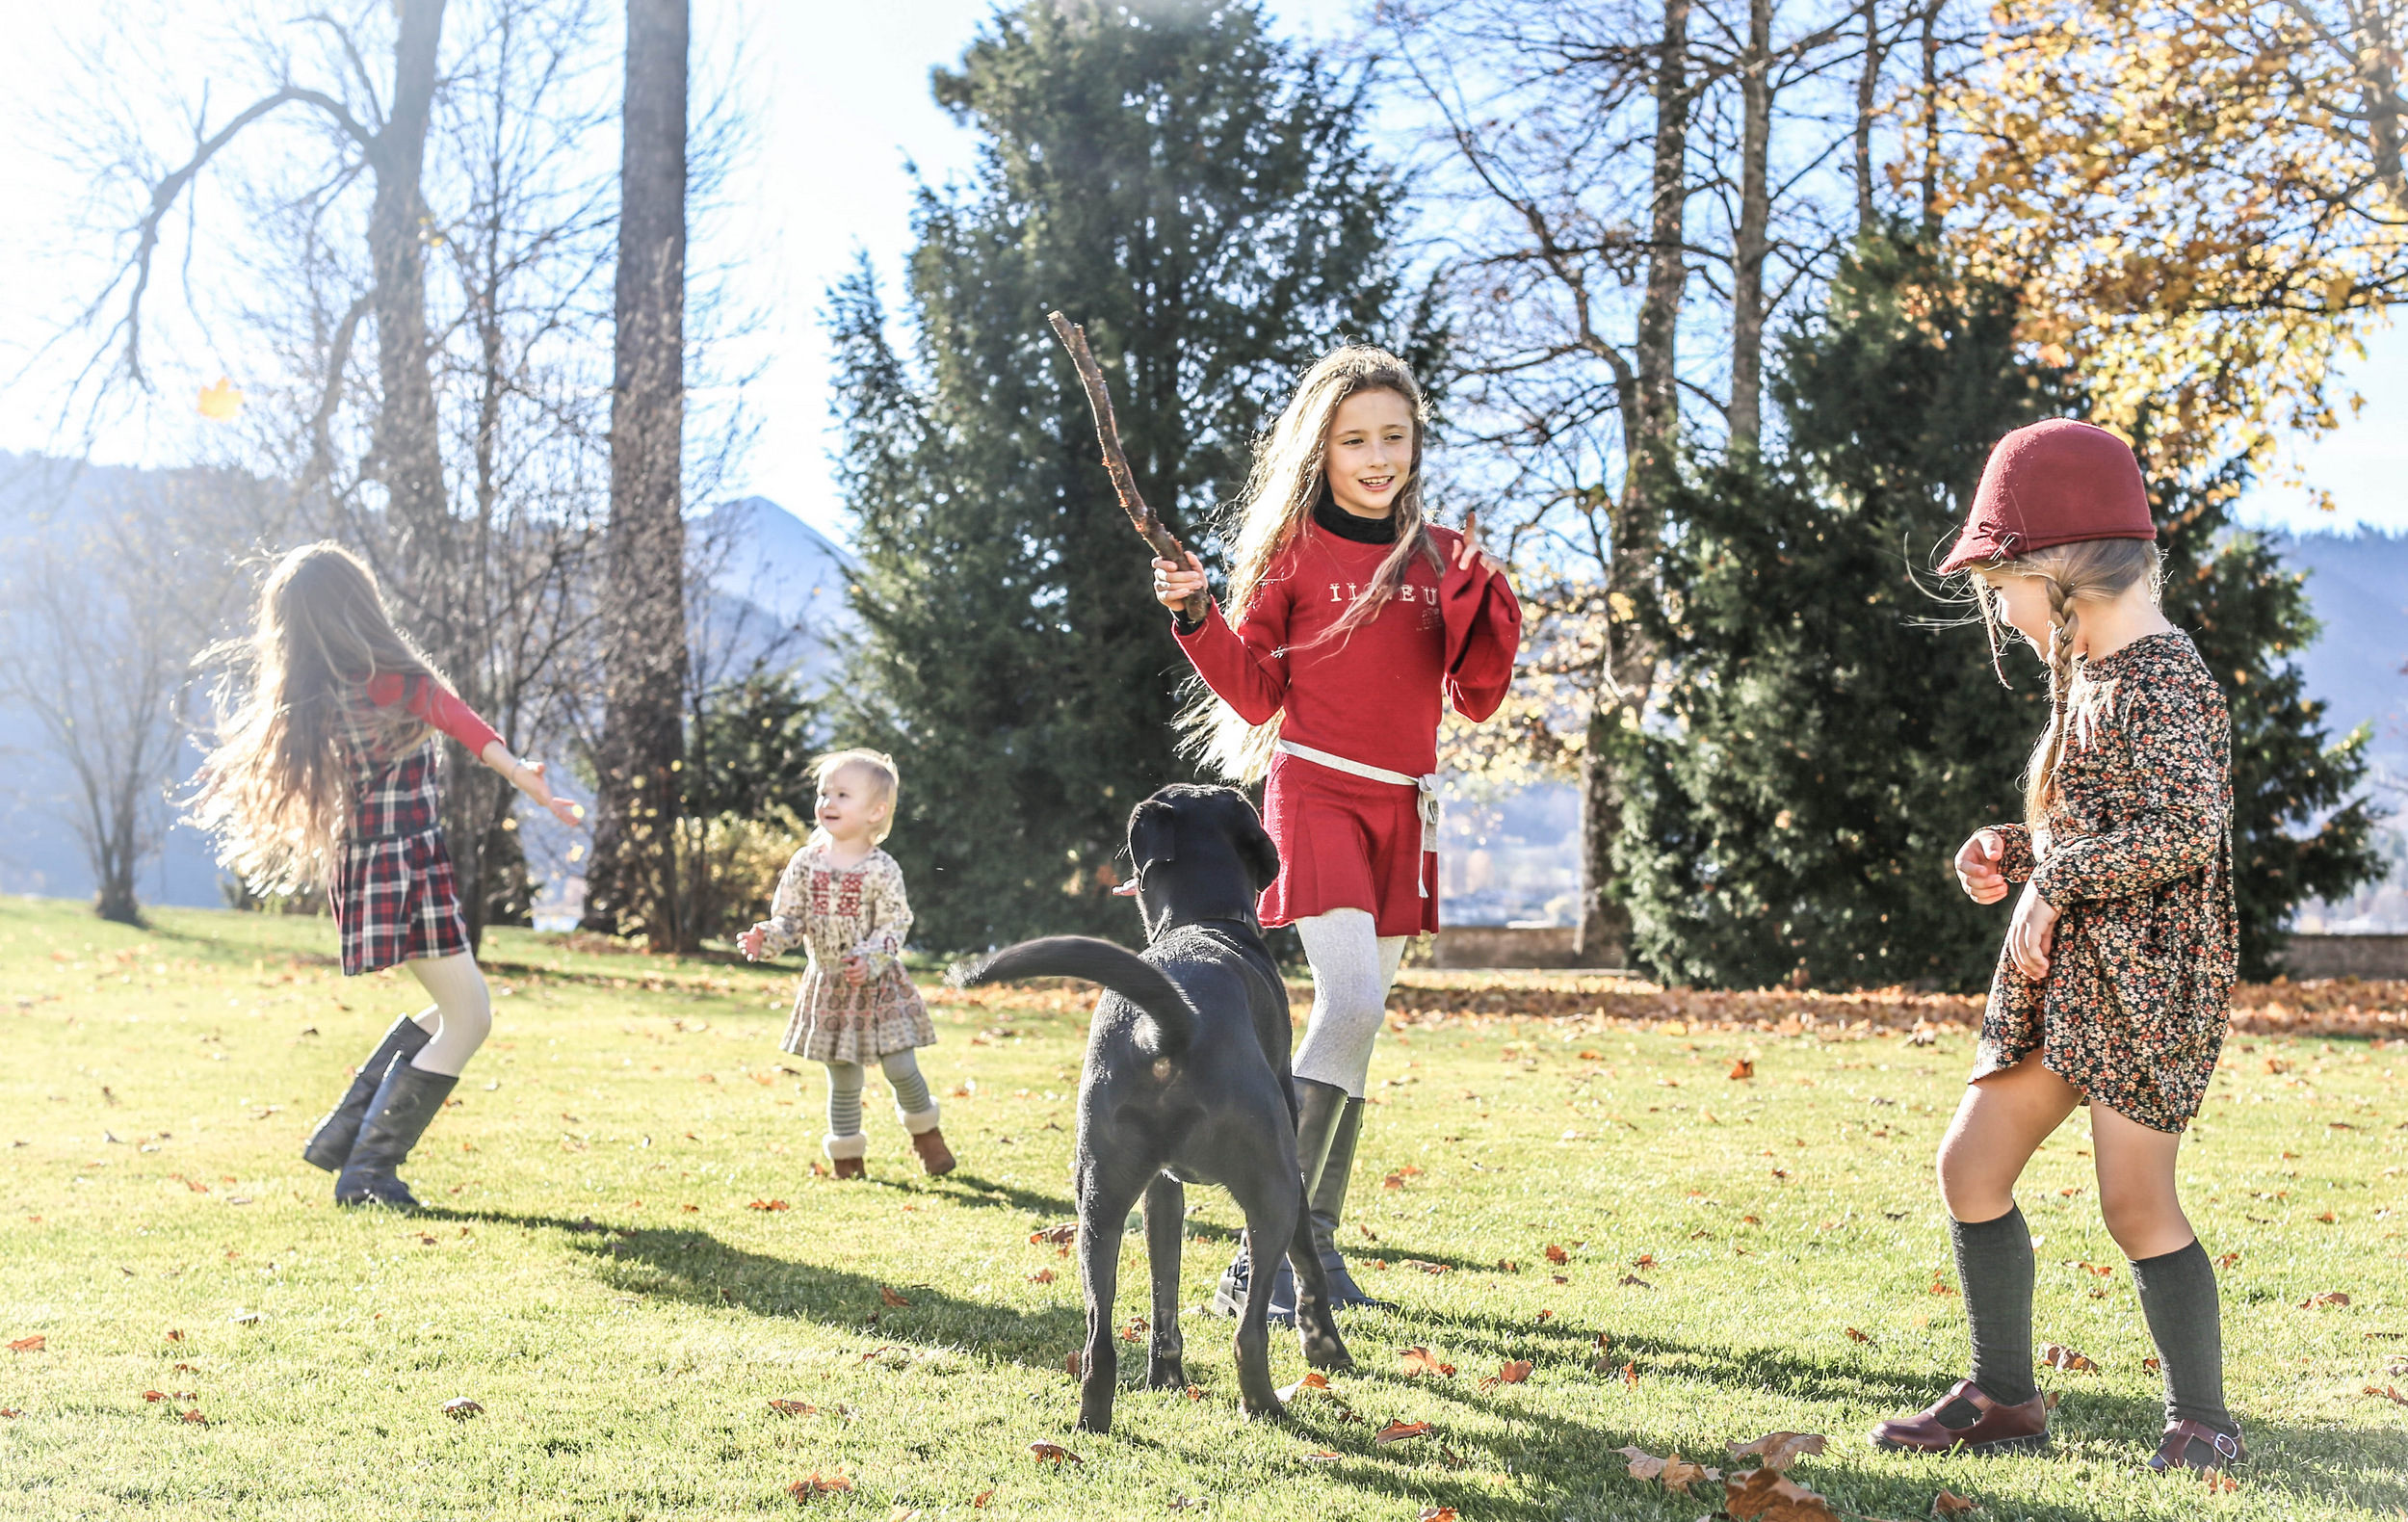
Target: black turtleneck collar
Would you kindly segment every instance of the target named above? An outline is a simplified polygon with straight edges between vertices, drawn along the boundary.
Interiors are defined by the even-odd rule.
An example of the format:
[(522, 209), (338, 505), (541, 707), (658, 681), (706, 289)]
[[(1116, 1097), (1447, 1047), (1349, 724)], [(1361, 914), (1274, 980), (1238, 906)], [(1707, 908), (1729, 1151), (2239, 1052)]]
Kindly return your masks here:
[(1354, 542), (1379, 545), (1394, 544), (1396, 537), (1396, 521), (1393, 510), (1388, 516), (1374, 519), (1358, 516), (1338, 506), (1326, 489), (1314, 509), (1314, 520), (1317, 525), (1339, 537)]

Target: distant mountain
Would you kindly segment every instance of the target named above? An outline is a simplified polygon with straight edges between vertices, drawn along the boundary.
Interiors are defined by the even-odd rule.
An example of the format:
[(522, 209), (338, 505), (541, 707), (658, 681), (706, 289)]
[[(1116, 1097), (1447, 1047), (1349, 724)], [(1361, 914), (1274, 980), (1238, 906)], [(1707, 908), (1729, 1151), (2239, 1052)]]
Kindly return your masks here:
[(857, 624), (848, 598), (854, 561), (839, 545), (769, 499), (756, 496), (726, 503), (690, 520), (688, 532), (690, 573), (713, 590), (706, 602), (704, 638), (698, 642), (702, 679), (709, 682), (743, 673), (755, 665), (797, 669), (807, 686), (832, 678)]

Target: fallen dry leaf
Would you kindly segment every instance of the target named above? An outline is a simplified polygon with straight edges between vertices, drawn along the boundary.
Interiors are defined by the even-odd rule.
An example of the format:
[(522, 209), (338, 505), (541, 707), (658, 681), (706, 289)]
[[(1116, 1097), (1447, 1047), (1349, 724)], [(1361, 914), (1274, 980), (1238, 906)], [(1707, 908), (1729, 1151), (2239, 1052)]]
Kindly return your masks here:
[(1082, 1456), (1061, 1445), (1047, 1441), (1039, 1441), (1028, 1444), (1028, 1452), (1038, 1460), (1052, 1462), (1059, 1468), (1065, 1462), (1083, 1464), (1084, 1460)]
[(919, 1522), (925, 1515), (923, 1510), (899, 1502), (892, 1507), (886, 1522)]
[(208, 1420), (200, 1411), (196, 1408), (184, 1410), (181, 1414), (179, 1420), (183, 1423), (204, 1427), (209, 1425)]
[(1400, 1354), (1400, 1372), (1408, 1377), (1429, 1374), (1452, 1376), (1456, 1372), (1454, 1365), (1442, 1362), (1425, 1347), (1415, 1346), (1409, 1348)]
[(1840, 1516), (1823, 1497), (1770, 1468), (1758, 1468), (1727, 1482), (1724, 1506), (1729, 1515), (1744, 1522), (1759, 1518), (1764, 1522), (1840, 1522)]
[(2040, 1364), (2068, 1372), (2098, 1373), (2100, 1368), (2092, 1359), (2073, 1349), (2050, 1342), (2042, 1348), (2038, 1360)]
[(14, 1420), (23, 1414), (21, 1408), (0, 1407), (0, 1419)]
[(2161, 1371), (2161, 1361), (2157, 1355), (2151, 1355), (2143, 1358), (2141, 1366), (2145, 1372), (2155, 1373)]
[(2408, 1404), (2408, 1396), (2403, 1396), (2396, 1387), (2388, 1385), (2379, 1387), (2369, 1384), (2363, 1387), (2362, 1393), (2389, 1401), (2395, 1404)]
[(1935, 1497), (1930, 1512), (1933, 1516), (1950, 1517), (1966, 1515), (1977, 1509), (1976, 1503), (1942, 1488)]
[(1626, 1362), (1623, 1366), (1621, 1372), (1623, 1380), (1627, 1386), (1635, 1387), (1638, 1381), (1638, 1377), (1634, 1362)]
[[(1309, 1372), (1294, 1384), (1280, 1389), (1275, 1393), (1283, 1403), (1293, 1401), (1306, 1391), (1327, 1391), (1329, 1387), (1327, 1378), (1319, 1371)], [(1202, 1393), (1198, 1387), (1191, 1385), (1191, 1398), (1200, 1399)]]
[(1049, 1284), (1056, 1281), (1057, 1276), (1054, 1271), (1048, 1267), (1037, 1271), (1029, 1276), (1029, 1282), (1039, 1284)]
[(440, 1408), (443, 1413), (457, 1420), (463, 1420), (482, 1413), (484, 1409), (481, 1404), (470, 1398), (458, 1397), (444, 1402)]
[(1424, 1508), (1419, 1514), (1419, 1522), (1458, 1522), (1457, 1509), (1450, 1506)]
[(1534, 1367), (1531, 1360), (1506, 1360), (1499, 1366), (1495, 1377), (1498, 1381), (1508, 1384), (1519, 1384), (1527, 1381)]
[(1041, 1229), (1031, 1234), (1028, 1240), (1032, 1244), (1064, 1245), (1075, 1241), (1077, 1232), (1076, 1222), (1070, 1222)]
[(1081, 1374), (1081, 1352), (1074, 1351), (1065, 1356), (1065, 1366), (1066, 1372), (1075, 1378)]
[(2240, 1261), (2241, 1255), (2239, 1251), (2229, 1251), (2215, 1258), (2215, 1266), (2220, 1270), (2229, 1270)]
[(1735, 1060), (1727, 1075), (1729, 1079), (1735, 1081), (1751, 1079), (1754, 1075), (1754, 1063), (1745, 1057)]
[(1657, 1457), (1634, 1446), (1616, 1450), (1629, 1459), (1627, 1471), (1631, 1478), (1642, 1481), (1660, 1481), (1668, 1489), (1687, 1494), (1688, 1485), (1697, 1482), (1720, 1480), (1719, 1472), (1685, 1459), (1675, 1452), (1663, 1457)]
[(1819, 1455), (1825, 1451), (1827, 1439), (1821, 1434), (1776, 1430), (1745, 1444), (1726, 1444), (1733, 1458), (1753, 1455), (1758, 1456), (1764, 1468), (1782, 1473), (1801, 1456)]
[(813, 1404), (797, 1399), (771, 1399), (767, 1404), (771, 1410), (779, 1414), (792, 1415), (815, 1414), (818, 1408)]
[(8, 1345), (11, 1351), (20, 1353), (43, 1351), (46, 1346), (46, 1335), (35, 1334), (13, 1341)]
[(2237, 1479), (2220, 1470), (2205, 1471), (2202, 1477), (2205, 1488), (2212, 1492), (2229, 1492), (2238, 1490), (2238, 1483)]
[(181, 1329), (168, 1329), (163, 1335), (165, 1340), (170, 1342), (179, 1342), (185, 1339), (186, 1334)]
[(756, 1197), (747, 1203), (746, 1208), (758, 1211), (771, 1212), (782, 1212), (791, 1208), (788, 1202), (781, 1198), (764, 1199)]
[(879, 1290), (880, 1303), (892, 1307), (909, 1306), (912, 1302), (908, 1298), (903, 1296), (890, 1287), (881, 1285)]
[(229, 378), (221, 377), (216, 382), (198, 389), (196, 405), (197, 410), (207, 420), (214, 422), (231, 421), (239, 412), (245, 400), (243, 392), (232, 384)]
[(1343, 1456), (1333, 1451), (1322, 1450), (1309, 1452), (1302, 1456), (1307, 1462), (1329, 1463), (1340, 1461)]
[(2325, 1291), (2312, 1294), (2298, 1303), (2300, 1308), (2343, 1307), (2351, 1304), (2351, 1297), (2346, 1293), (2335, 1291)]
[(1185, 1390), (1186, 1397), (1191, 1401), (1201, 1401), (1204, 1397), (1205, 1393), (1200, 1386), (1193, 1384), (1189, 1384)]
[(853, 1482), (840, 1470), (836, 1473), (824, 1475), (817, 1471), (788, 1486), (788, 1493), (798, 1501), (807, 1500), (814, 1494), (832, 1493), (848, 1493), (854, 1489)]
[(1374, 1435), (1374, 1444), (1384, 1445), (1426, 1436), (1432, 1430), (1431, 1424), (1426, 1421), (1406, 1422), (1400, 1420), (1393, 1422)]
[(1845, 1336), (1851, 1341), (1863, 1344), (1870, 1344), (1874, 1341), (1871, 1336), (1858, 1328), (1851, 1326), (1844, 1328)]
[(1550, 1263), (1560, 1265), (1568, 1262), (1569, 1254), (1560, 1246), (1550, 1244), (1544, 1248), (1544, 1255)]
[(973, 1509), (983, 1509), (987, 1508), (995, 1494), (995, 1490), (990, 1488), (979, 1493), (971, 1502)]

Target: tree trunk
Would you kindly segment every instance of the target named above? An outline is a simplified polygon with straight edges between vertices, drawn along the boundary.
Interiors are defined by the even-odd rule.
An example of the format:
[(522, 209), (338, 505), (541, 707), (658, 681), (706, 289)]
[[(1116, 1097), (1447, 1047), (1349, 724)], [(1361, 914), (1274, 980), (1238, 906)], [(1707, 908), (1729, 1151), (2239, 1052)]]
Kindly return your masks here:
[(1921, 111), (1924, 137), (1920, 221), (1924, 239), (1935, 239), (1939, 229), (1938, 192), (1939, 159), (1943, 147), (1938, 100), (1940, 45), (1934, 30), (1944, 0), (1928, 0), (1921, 15), (1921, 42), (1923, 65)]
[(687, 105), (688, 0), (629, 0), (612, 430), (612, 496), (605, 618), (605, 700), (594, 854), (588, 877), (587, 926), (623, 933), (645, 932), (661, 950), (677, 944), (674, 849), (687, 658), (681, 475)]
[(1764, 269), (1767, 252), (1769, 213), (1768, 160), (1772, 92), (1769, 57), (1772, 23), (1772, 0), (1749, 0), (1749, 36), (1741, 74), (1742, 113), (1740, 215), (1734, 240), (1734, 285), (1732, 306), (1732, 384), (1729, 411), (1729, 436), (1735, 449), (1754, 450), (1760, 440), (1764, 314)]
[(1648, 269), (1634, 345), (1636, 407), (1628, 408), (1627, 477), (1611, 521), (1605, 642), (1583, 763), (1583, 871), (1579, 958), (1585, 965), (1627, 965), (1630, 952), (1630, 915), (1614, 898), (1614, 843), (1621, 831), (1628, 773), (1656, 665), (1656, 646), (1648, 626), (1655, 601), (1656, 564), (1662, 535), (1659, 478), (1669, 465), (1679, 424), (1676, 355), (1677, 322), (1686, 287), (1687, 138), (1692, 99), (1687, 70), (1689, 0), (1666, 0), (1653, 92), (1658, 109), (1652, 166)]
[(1862, 0), (1863, 51), (1857, 84), (1852, 140), (1858, 231), (1860, 236), (1871, 229), (1875, 214), (1871, 135), (1876, 106), (1878, 86), (1885, 56), (1879, 36), (1878, 0)]

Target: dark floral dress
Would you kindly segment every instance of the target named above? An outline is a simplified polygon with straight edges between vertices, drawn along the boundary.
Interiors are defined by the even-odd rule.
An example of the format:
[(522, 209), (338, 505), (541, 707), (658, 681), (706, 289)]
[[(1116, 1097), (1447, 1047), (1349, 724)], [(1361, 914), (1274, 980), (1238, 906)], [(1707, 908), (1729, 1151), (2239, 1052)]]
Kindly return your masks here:
[(2232, 874), (2229, 718), (2223, 696), (2186, 634), (2172, 632), (2142, 639), (2079, 669), (2068, 704), (2074, 722), (2057, 771), (2057, 795), (2037, 836), (2023, 826), (1996, 827), (2006, 842), (2003, 872), (2011, 882), (2028, 881), (2058, 911), (2050, 973), (2038, 982), (2026, 977), (2002, 955), (1993, 979), (1973, 1077), (1979, 1080), (2040, 1050), (2044, 1065), (2097, 1101), (2153, 1129), (2179, 1133), (2199, 1110), (2229, 1026), (2229, 994), (2238, 970), (2238, 935)]

